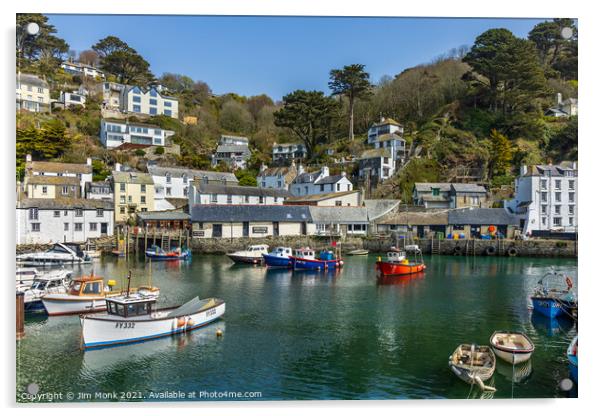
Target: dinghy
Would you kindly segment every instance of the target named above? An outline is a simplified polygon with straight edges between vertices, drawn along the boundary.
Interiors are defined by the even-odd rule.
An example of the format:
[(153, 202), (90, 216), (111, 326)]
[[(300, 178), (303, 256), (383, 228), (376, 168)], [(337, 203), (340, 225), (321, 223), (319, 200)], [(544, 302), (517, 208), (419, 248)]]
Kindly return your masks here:
[(355, 249), (357, 250), (352, 250), (348, 252), (347, 251), (347, 255), (356, 256), (360, 256), (367, 255), (369, 254), (369, 250), (361, 249)]
[(154, 245), (145, 251), (146, 257), (155, 261), (166, 261), (181, 260), (185, 260), (191, 257), (191, 253), (189, 249), (185, 249), (183, 250), (179, 248), (173, 249), (175, 250), (166, 251), (159, 247)]
[(465, 344), (460, 344), (449, 358), (449, 366), (454, 374), (467, 383), (472, 384), (476, 384), (483, 390), (495, 391), (495, 388), (485, 385), (484, 382), (491, 378), (495, 370), (496, 364), (496, 360), (495, 355), (489, 346), (484, 346)]
[(493, 350), (497, 357), (509, 363), (514, 364), (522, 363), (530, 359), (535, 348), (533, 342), (528, 338), (526, 334), (519, 332), (495, 331), (490, 338), (490, 343)]

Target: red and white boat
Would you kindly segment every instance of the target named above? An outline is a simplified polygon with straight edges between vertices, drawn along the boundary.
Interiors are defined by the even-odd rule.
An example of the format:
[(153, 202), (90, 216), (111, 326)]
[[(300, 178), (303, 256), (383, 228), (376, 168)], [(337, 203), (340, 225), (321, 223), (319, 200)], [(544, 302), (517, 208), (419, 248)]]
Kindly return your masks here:
[(423, 261), (421, 252), (419, 249), (414, 251), (414, 259), (410, 260), (406, 257), (406, 253), (396, 247), (392, 247), (388, 253), (386, 260), (382, 260), (380, 257), (376, 263), (376, 267), (381, 276), (395, 276), (419, 273), (425, 270), (426, 266)]

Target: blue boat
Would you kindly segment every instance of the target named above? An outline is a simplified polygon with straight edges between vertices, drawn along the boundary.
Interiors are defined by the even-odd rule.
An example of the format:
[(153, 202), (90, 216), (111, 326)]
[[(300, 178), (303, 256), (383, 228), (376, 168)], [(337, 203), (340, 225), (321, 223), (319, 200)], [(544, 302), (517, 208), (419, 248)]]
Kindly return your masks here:
[(191, 258), (191, 251), (188, 249), (183, 250), (179, 249), (180, 248), (170, 251), (166, 251), (159, 247), (154, 245), (145, 251), (145, 256), (153, 260), (165, 261), (176, 260), (185, 260)]
[(266, 266), (274, 268), (288, 268), (292, 267), (292, 262), (290, 257), (292, 256), (292, 249), (289, 247), (276, 247), (274, 250), (266, 254), (262, 254)]
[(336, 258), (332, 251), (323, 251), (318, 259), (315, 258), (315, 252), (309, 248), (304, 248), (295, 251), (295, 255), (291, 257), (293, 270), (335, 270), (343, 265), (343, 261), (339, 258)]
[[(548, 273), (540, 280), (531, 298), (534, 311), (547, 317), (551, 318), (555, 318), (563, 314), (572, 316), (573, 312), (577, 307), (577, 302), (575, 293), (573, 290), (573, 283), (571, 278), (557, 273)], [(560, 288), (561, 282), (565, 283), (567, 288)]]
[(567, 350), (567, 357), (569, 361), (569, 373), (572, 380), (576, 383), (578, 383), (578, 338), (579, 337), (575, 336), (572, 341)]

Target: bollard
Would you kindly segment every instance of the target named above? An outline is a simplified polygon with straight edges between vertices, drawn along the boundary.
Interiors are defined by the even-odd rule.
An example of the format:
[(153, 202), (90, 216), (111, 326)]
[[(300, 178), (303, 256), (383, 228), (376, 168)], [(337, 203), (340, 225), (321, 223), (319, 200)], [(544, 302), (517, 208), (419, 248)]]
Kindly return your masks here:
[(22, 339), (25, 335), (24, 324), (24, 292), (17, 292), (16, 295), (16, 339), (18, 340)]

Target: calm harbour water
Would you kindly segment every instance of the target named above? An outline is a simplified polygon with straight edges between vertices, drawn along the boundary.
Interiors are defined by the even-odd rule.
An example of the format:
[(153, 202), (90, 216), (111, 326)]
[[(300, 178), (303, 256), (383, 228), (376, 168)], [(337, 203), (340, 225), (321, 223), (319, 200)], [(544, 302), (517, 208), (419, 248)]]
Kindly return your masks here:
[[(220, 297), (226, 301), (226, 313), (220, 321), (186, 335), (126, 346), (83, 352), (79, 350), (80, 328), (78, 317), (27, 317), (26, 337), (17, 344), (17, 401), (30, 383), (36, 383), (41, 393), (86, 393), (85, 400), (113, 400), (110, 396), (98, 397), (96, 393), (131, 392), (129, 398), (151, 400), (151, 394), (176, 391), (185, 393), (197, 392), (261, 392), (261, 400), (353, 399), (480, 398), (481, 393), (453, 375), (448, 366), (448, 357), (460, 342), (487, 344), (493, 330), (520, 330), (526, 332), (537, 346), (529, 366), (515, 369), (516, 382), (512, 383), (512, 366), (498, 360), (496, 373), (490, 383), (498, 389), (493, 398), (567, 397), (577, 394), (560, 391), (559, 381), (569, 376), (566, 349), (577, 329), (571, 320), (551, 320), (531, 314), (529, 296), (538, 279), (553, 268), (569, 274), (577, 284), (577, 261), (564, 259), (504, 258), (425, 256), (428, 270), (419, 276), (401, 278), (382, 284), (377, 283), (374, 264), (377, 256), (347, 257), (344, 268), (338, 273), (295, 272), (234, 265), (224, 256), (195, 256), (189, 263), (152, 263), (152, 282), (161, 288), (160, 306), (181, 304), (193, 297)], [(76, 274), (87, 273), (94, 267), (95, 274), (121, 281), (130, 269), (140, 282), (149, 274), (143, 260), (104, 258), (92, 265), (75, 270)], [(225, 334), (220, 339), (215, 336), (218, 327)]]

